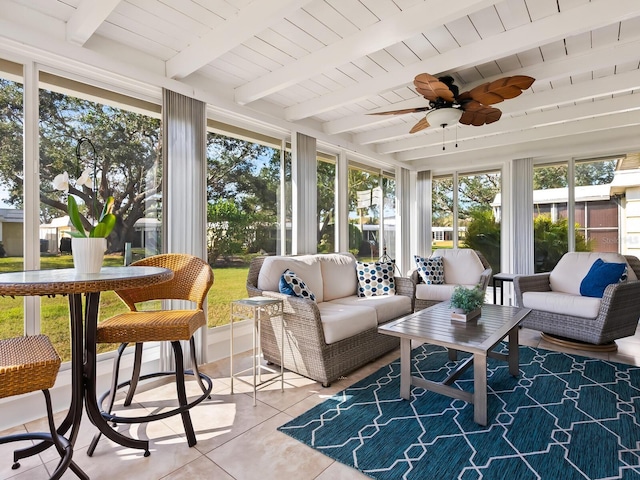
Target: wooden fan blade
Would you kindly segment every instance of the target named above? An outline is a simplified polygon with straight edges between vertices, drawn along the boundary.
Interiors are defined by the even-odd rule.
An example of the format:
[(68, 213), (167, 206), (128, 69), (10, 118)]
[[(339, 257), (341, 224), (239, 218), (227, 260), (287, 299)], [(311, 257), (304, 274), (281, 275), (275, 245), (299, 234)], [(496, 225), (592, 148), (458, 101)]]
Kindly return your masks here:
[(413, 113), (426, 111), (431, 109), (430, 107), (426, 106), (424, 107), (414, 108), (397, 110), (384, 112), (370, 113), (367, 115), (397, 115), (409, 113)]
[(409, 133), (413, 134), (424, 129), (428, 128), (430, 125), (425, 117), (413, 126)]
[(523, 91), (531, 86), (535, 79), (528, 76), (519, 75), (515, 76), (505, 77), (492, 82), (488, 82), (478, 86), (467, 92), (465, 92), (459, 96), (459, 101), (463, 96), (467, 96), (485, 105), (490, 105), (501, 102), (506, 99), (510, 99), (519, 96)]
[(468, 125), (479, 126), (496, 122), (501, 118), (502, 112), (498, 108), (483, 105), (476, 101), (472, 100), (464, 104), (464, 112), (460, 118), (459, 123)]
[(437, 78), (432, 75), (425, 73), (423, 73), (416, 76), (414, 80), (414, 84), (418, 92), (430, 101), (436, 101), (439, 97), (448, 102), (454, 102), (455, 98), (453, 93), (446, 84), (442, 82)]

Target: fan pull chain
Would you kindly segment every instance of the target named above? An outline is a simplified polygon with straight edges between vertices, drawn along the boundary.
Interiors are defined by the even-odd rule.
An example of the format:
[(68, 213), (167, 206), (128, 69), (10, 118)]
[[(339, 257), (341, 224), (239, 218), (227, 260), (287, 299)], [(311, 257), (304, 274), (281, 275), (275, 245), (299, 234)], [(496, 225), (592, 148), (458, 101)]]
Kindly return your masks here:
[(458, 127), (457, 126), (453, 127), (455, 128), (455, 148), (459, 147), (458, 146), (457, 131)]
[(445, 148), (445, 125), (442, 125), (442, 149), (444, 152)]

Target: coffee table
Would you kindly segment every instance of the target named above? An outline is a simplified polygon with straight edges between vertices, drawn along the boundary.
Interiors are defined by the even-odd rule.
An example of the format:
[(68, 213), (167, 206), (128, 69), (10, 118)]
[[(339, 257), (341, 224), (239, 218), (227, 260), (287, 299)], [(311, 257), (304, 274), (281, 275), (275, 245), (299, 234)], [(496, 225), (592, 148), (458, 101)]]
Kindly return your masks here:
[[(510, 375), (519, 375), (518, 326), (531, 309), (487, 304), (483, 306), (481, 316), (469, 322), (451, 320), (451, 309), (447, 301), (406, 316), (377, 328), (379, 333), (399, 337), (401, 344), (401, 358), (400, 394), (403, 399), (410, 400), (410, 390), (412, 385), (444, 395), (474, 404), (474, 421), (481, 425), (487, 425), (487, 356), (508, 362)], [(448, 348), (450, 360), (457, 360), (457, 350), (473, 354), (464, 361), (442, 382), (435, 382), (411, 375), (411, 340), (442, 346)], [(473, 394), (450, 385), (473, 364), (474, 387)], [(508, 335), (508, 354), (499, 353), (492, 350)]]

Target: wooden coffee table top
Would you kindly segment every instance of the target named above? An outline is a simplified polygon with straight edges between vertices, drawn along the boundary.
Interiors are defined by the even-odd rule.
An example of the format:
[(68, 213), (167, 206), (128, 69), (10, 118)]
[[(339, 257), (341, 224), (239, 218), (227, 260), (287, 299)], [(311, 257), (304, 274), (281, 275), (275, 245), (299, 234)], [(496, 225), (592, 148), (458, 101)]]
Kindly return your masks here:
[(530, 309), (488, 304), (483, 306), (481, 316), (469, 322), (456, 321), (451, 319), (451, 309), (447, 301), (434, 306), (406, 316), (379, 327), (378, 332), (402, 338), (408, 338), (423, 342), (472, 353), (485, 353), (507, 335), (511, 329), (519, 324), (530, 311)]

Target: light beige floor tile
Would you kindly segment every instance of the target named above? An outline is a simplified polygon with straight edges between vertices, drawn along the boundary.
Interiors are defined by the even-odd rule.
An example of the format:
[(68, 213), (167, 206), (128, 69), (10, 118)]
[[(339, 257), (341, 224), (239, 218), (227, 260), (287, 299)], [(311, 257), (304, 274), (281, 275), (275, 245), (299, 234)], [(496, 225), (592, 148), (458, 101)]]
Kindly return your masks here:
[[(201, 453), (206, 453), (243, 433), (277, 414), (279, 411), (259, 401), (255, 407), (253, 404), (253, 400), (250, 396), (243, 394), (235, 395), (214, 395), (211, 400), (206, 401), (190, 410), (196, 436), (198, 442), (196, 447)], [(162, 421), (176, 431), (184, 432), (180, 417), (171, 417)]]
[(166, 476), (161, 479), (164, 480), (208, 480), (212, 479), (219, 480), (233, 480), (233, 477), (228, 474), (211, 460), (205, 456), (200, 456), (200, 457)]
[[(18, 441), (0, 445), (0, 478), (3, 479), (18, 475), (22, 475), (31, 470), (42, 471), (43, 462), (38, 455), (19, 460), (20, 466), (17, 470), (12, 470), (13, 460), (13, 451), (28, 447), (32, 445), (33, 441)], [(21, 425), (0, 432), (0, 436), (26, 433), (27, 429)], [(30, 478), (25, 475), (18, 478)]]
[(0, 473), (0, 479), (23, 480), (40, 480), (48, 478), (50, 474), (48, 472), (45, 466), (41, 464), (41, 465), (31, 468), (27, 470), (23, 470), (22, 467), (16, 470), (11, 470), (9, 471), (16, 475), (5, 477)]
[(342, 463), (334, 461), (329, 467), (318, 476), (315, 480), (365, 480), (370, 478), (359, 471)]
[(301, 443), (277, 431), (277, 427), (285, 423), (291, 418), (284, 414), (279, 414), (274, 417), (258, 425), (207, 454), (207, 456), (219, 465), (237, 480), (251, 480), (255, 479), (268, 480), (279, 480), (284, 478), (311, 479), (315, 478), (327, 468), (334, 461), (329, 458)]

